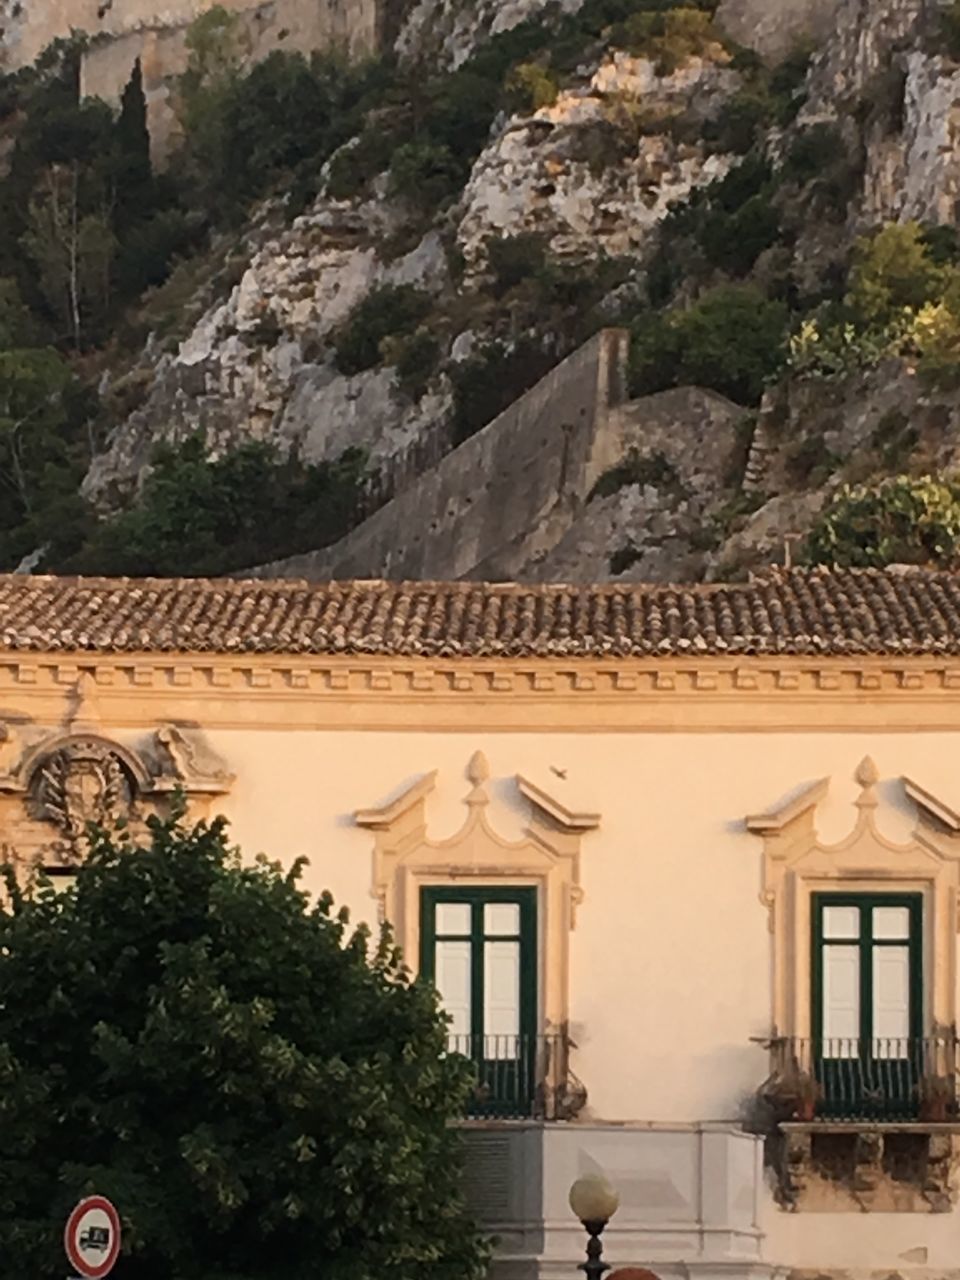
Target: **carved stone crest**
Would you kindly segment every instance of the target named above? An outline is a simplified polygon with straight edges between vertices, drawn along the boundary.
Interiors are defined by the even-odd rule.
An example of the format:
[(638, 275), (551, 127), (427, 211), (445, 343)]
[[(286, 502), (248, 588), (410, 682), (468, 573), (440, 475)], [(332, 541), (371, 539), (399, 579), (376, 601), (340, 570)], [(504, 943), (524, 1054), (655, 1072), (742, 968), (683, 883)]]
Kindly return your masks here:
[(192, 818), (206, 817), (215, 798), (229, 791), (234, 780), (196, 727), (162, 724), (136, 746), (121, 743), (104, 733), (94, 683), (89, 673), (81, 673), (69, 694), (67, 712), (61, 730), (47, 730), (24, 721), (14, 725), (0, 720), (0, 826), (7, 855), (19, 865), (61, 871), (76, 867), (88, 855), (90, 824), (111, 830), (122, 820), (133, 839), (143, 838), (148, 814), (169, 812), (172, 795), (181, 793)]
[(110, 828), (121, 818), (130, 816), (134, 798), (134, 784), (119, 756), (104, 743), (92, 737), (73, 739), (41, 760), (33, 775), (31, 787), (35, 816), (54, 824), (61, 836), (56, 847), (68, 865), (82, 860), (89, 848), (88, 828), (90, 824)]

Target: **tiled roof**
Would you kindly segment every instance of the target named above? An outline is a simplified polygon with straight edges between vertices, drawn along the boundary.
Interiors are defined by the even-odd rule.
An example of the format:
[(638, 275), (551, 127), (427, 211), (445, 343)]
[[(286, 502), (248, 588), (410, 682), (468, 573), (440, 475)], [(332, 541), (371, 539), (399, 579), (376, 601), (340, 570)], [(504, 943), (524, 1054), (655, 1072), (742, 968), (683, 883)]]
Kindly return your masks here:
[(558, 656), (571, 657), (725, 654), (869, 655), (960, 654), (960, 574), (918, 571), (771, 571), (746, 584), (705, 586), (617, 585), (584, 586), (446, 583), (337, 582), (317, 584), (293, 581), (79, 579), (0, 575), (0, 651), (39, 651), (330, 654), (336, 653), (484, 657)]

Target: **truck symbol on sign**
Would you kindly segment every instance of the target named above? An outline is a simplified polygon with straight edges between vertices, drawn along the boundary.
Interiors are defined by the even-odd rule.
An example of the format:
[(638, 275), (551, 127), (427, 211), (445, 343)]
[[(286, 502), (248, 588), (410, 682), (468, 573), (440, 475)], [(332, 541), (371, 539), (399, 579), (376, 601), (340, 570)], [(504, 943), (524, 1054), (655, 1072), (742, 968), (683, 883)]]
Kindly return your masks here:
[(99, 1251), (104, 1252), (108, 1250), (110, 1239), (109, 1227), (91, 1226), (79, 1236), (79, 1248), (84, 1251)]

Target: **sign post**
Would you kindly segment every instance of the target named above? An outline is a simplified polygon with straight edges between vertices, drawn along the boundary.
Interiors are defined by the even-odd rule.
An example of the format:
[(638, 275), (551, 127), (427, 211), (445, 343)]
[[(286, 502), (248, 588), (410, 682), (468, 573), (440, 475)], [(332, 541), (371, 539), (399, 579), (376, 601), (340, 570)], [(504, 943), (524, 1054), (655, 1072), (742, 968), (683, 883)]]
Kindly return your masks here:
[(77, 1275), (85, 1280), (101, 1280), (111, 1272), (118, 1258), (121, 1240), (121, 1228), (118, 1214), (111, 1202), (104, 1197), (95, 1195), (81, 1200), (69, 1216), (64, 1233), (64, 1243), (67, 1256)]

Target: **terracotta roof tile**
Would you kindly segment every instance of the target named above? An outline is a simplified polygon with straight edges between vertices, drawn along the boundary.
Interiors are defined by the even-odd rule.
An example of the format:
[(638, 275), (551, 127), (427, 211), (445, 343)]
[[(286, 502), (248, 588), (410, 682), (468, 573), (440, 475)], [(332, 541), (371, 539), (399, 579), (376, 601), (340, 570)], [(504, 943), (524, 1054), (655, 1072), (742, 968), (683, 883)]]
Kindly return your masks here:
[(590, 586), (348, 581), (317, 584), (295, 581), (77, 579), (0, 575), (0, 650), (39, 651), (331, 654), (338, 653), (440, 656), (639, 656), (717, 654), (875, 655), (960, 654), (960, 575), (918, 570), (880, 571), (771, 570), (745, 584), (695, 586), (610, 584)]

